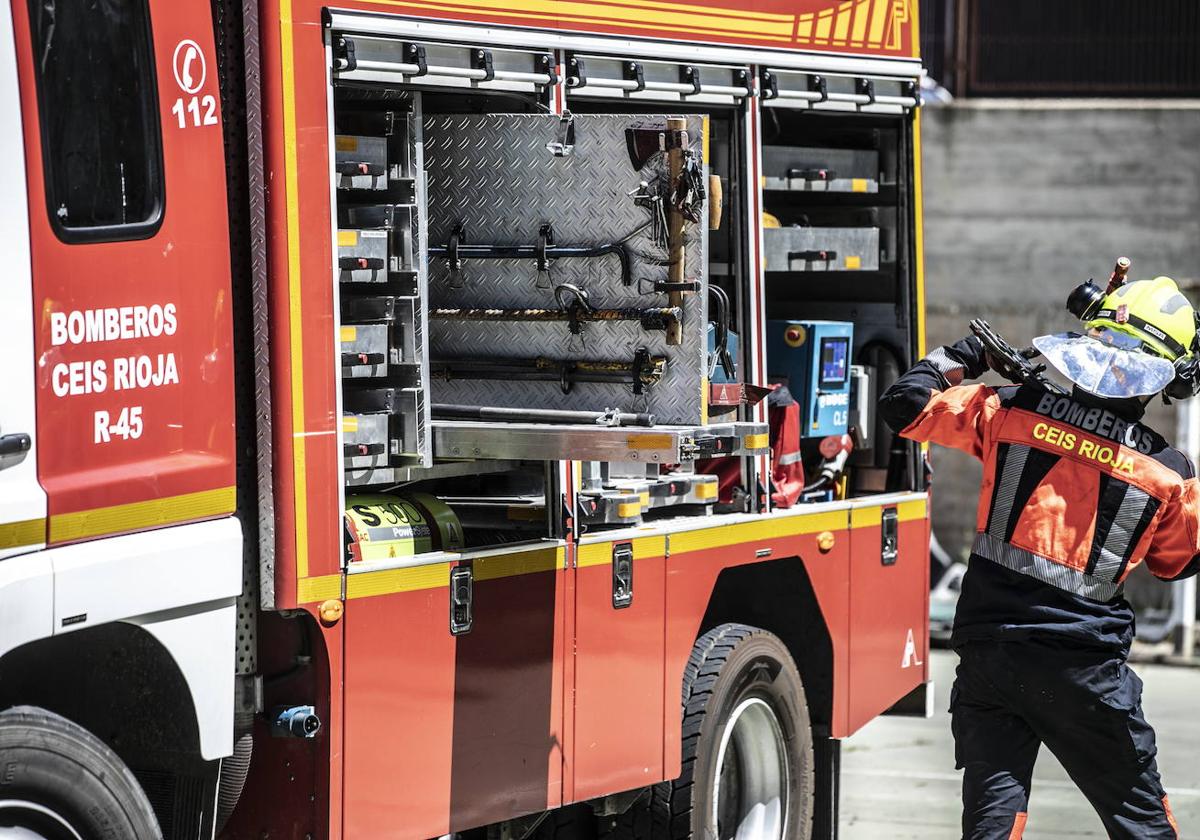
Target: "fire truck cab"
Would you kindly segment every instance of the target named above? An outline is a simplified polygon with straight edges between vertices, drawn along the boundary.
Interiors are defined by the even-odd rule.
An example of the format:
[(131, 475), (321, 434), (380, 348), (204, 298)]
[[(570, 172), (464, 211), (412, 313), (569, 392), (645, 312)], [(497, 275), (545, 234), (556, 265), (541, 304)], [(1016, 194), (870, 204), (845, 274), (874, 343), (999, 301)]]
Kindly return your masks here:
[(0, 836), (58, 838), (461, 837), (798, 838), (836, 836), (839, 741), (885, 710), (925, 712), (928, 699), (929, 479), (922, 449), (891, 435), (874, 413), (875, 397), (924, 350), (916, 0), (758, 0), (754, 3), (596, 0), (113, 0), (10, 0), (0, 15), (0, 167), (9, 186), (0, 227)]

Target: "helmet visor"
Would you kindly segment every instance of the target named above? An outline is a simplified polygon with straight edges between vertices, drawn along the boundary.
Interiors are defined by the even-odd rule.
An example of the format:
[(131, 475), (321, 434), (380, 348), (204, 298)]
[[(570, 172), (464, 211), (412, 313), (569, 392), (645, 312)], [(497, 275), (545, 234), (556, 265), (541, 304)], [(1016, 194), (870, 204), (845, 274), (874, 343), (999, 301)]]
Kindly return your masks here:
[(1063, 333), (1036, 337), (1032, 344), (1063, 375), (1082, 389), (1097, 396), (1108, 398), (1125, 398), (1154, 395), (1160, 392), (1175, 378), (1174, 365), (1169, 361), (1130, 346), (1123, 340), (1108, 342), (1099, 337), (1092, 337), (1071, 333)]

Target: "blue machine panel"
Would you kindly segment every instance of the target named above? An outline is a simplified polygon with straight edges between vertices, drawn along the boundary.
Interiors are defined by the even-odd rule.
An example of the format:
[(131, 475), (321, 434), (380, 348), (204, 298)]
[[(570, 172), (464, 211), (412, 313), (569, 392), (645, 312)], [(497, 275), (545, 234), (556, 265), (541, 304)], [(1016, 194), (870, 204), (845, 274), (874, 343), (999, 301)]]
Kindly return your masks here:
[(802, 437), (814, 438), (846, 433), (850, 401), (850, 369), (853, 344), (853, 324), (849, 322), (768, 320), (768, 376), (773, 379), (786, 379), (792, 395), (802, 406)]
[[(729, 376), (724, 369), (723, 365), (717, 362), (710, 378), (711, 383), (731, 383), (737, 381), (736, 377), (738, 361), (738, 335), (729, 330), (726, 343), (730, 358), (734, 366), (734, 377)], [(707, 345), (708, 359), (713, 361), (716, 351), (716, 329), (714, 324), (710, 323), (707, 328)]]

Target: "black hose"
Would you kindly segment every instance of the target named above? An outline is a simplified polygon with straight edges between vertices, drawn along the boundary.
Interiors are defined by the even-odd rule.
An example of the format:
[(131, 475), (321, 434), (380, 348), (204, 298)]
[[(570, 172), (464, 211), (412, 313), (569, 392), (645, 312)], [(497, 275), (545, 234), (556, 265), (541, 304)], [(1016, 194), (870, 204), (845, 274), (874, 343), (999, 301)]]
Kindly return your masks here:
[(254, 717), (253, 712), (236, 712), (235, 717), (235, 737), (232, 754), (221, 761), (218, 789), (216, 820), (216, 834), (220, 834), (239, 802), (250, 768), (253, 750), (253, 738), (252, 729)]

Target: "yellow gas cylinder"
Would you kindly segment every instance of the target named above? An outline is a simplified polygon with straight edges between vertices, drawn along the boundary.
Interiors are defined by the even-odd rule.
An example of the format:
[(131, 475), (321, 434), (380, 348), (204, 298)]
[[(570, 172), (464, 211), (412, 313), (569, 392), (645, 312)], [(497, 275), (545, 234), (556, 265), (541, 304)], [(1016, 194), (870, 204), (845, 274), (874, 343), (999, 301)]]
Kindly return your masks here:
[(347, 549), (351, 562), (381, 561), (406, 558), (435, 551), (458, 551), (464, 547), (462, 524), (449, 506), (432, 495), (421, 493), (411, 493), (402, 495), (378, 494), (360, 494), (347, 496), (345, 515)]

